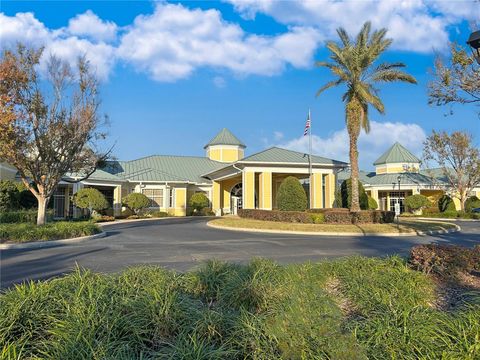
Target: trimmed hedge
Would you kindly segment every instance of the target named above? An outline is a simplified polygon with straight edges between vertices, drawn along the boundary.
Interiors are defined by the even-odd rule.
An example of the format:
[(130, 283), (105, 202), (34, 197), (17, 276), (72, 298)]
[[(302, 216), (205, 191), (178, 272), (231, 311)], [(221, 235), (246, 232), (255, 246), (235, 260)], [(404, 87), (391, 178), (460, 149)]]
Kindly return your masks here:
[[(351, 208), (351, 189), (352, 191), (351, 179), (347, 179), (342, 182), (341, 187), (341, 194), (342, 208)], [(359, 204), (361, 210), (367, 210), (369, 207), (369, 200), (362, 183), (358, 179), (358, 184)]]
[(416, 194), (408, 196), (405, 199), (405, 206), (411, 211), (416, 211), (427, 207), (431, 205), (431, 203), (427, 197), (423, 195), (419, 194)]
[(470, 212), (475, 208), (479, 208), (480, 206), (480, 199), (476, 196), (472, 196), (468, 198), (465, 203), (465, 210), (466, 212)]
[(349, 209), (314, 209), (307, 212), (284, 211), (272, 210), (242, 209), (237, 212), (240, 217), (266, 221), (288, 222), (295, 223), (322, 223), (345, 224), (385, 223), (393, 223), (395, 216), (394, 212), (373, 210), (354, 212), (350, 212)]
[(52, 240), (71, 238), (96, 234), (100, 232), (99, 227), (92, 222), (88, 221), (76, 222), (54, 222), (41, 226), (29, 223), (13, 224), (0, 224), (0, 241), (22, 242), (35, 241), (39, 240), (43, 241)]
[[(37, 209), (33, 209), (31, 210), (22, 210), (14, 211), (0, 212), (0, 224), (19, 223), (36, 223), (37, 219)], [(47, 221), (51, 221), (53, 218), (53, 210), (47, 210), (46, 217), (47, 215)]]
[(377, 201), (373, 198), (374, 197), (368, 196), (368, 209), (370, 210), (374, 210), (378, 209), (378, 205)]
[(197, 192), (190, 197), (188, 204), (194, 211), (195, 212), (199, 212), (203, 209), (209, 207), (209, 200), (207, 196), (203, 193), (199, 192)]
[(300, 182), (297, 178), (293, 176), (289, 176), (282, 181), (278, 190), (277, 197), (277, 202), (279, 210), (286, 211), (302, 211), (306, 210), (307, 206), (307, 197), (304, 189)]
[(455, 212), (456, 210), (455, 204), (453, 200), (450, 196), (446, 195), (443, 195), (438, 201), (438, 208), (440, 212)]

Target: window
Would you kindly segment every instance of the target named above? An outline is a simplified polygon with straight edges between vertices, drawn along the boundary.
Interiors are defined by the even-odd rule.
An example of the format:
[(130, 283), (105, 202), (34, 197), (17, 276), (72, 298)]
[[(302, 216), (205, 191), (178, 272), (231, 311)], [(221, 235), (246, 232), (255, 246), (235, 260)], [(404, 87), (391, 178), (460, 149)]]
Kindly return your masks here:
[(326, 208), (326, 190), (327, 174), (322, 174), (322, 208)]
[(149, 207), (152, 208), (158, 208), (163, 207), (163, 189), (144, 189), (143, 188), (142, 193), (149, 198), (150, 202)]
[(405, 201), (405, 192), (390, 192), (389, 196), (390, 198), (390, 211), (395, 211), (395, 204), (398, 202), (400, 205), (400, 211), (402, 214), (405, 210), (404, 199)]
[(174, 202), (175, 204), (174, 197), (174, 188), (171, 188), (169, 192), (169, 207), (172, 208), (174, 207)]
[(65, 190), (67, 190), (63, 187), (57, 187), (54, 193), (53, 193), (54, 215), (55, 218), (61, 218), (65, 217)]

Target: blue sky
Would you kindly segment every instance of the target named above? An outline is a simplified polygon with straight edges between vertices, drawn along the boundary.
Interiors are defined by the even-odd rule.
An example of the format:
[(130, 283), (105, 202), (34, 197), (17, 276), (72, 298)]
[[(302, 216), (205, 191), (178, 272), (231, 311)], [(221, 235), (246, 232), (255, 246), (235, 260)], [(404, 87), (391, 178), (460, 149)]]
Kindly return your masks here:
[(247, 144), (247, 153), (254, 153), (274, 144), (305, 152), (308, 143), (302, 135), (307, 111), (311, 108), (315, 153), (347, 161), (348, 148), (341, 95), (343, 89), (330, 90), (317, 99), (314, 95), (317, 89), (332, 78), (327, 71), (313, 67), (314, 60), (326, 60), (328, 56), (324, 46), (326, 40), (336, 38), (334, 30), (341, 25), (354, 35), (364, 21), (371, 20), (374, 27), (387, 27), (394, 43), (383, 59), (387, 61), (401, 61), (407, 64), (407, 70), (418, 79), (419, 85), (391, 84), (380, 87), (386, 108), (386, 116), (371, 111), (372, 130), (370, 134), (362, 134), (359, 143), (361, 168), (370, 169), (373, 161), (395, 141), (399, 141), (420, 156), (423, 139), (433, 130), (467, 130), (480, 140), (479, 120), (473, 107), (455, 105), (453, 115), (444, 116), (451, 108), (430, 107), (427, 103), (427, 87), (435, 53), (446, 54), (449, 39), (464, 43), (470, 32), (469, 25), (480, 18), (480, 3), (472, 1), (324, 1), (282, 2), (266, 0), (228, 0), (223, 2), (73, 1), (64, 2), (44, 1), (2, 1), (0, 19), (0, 39), (2, 47), (8, 47), (18, 41), (46, 46), (46, 53), (54, 53), (71, 62), (84, 52), (102, 80), (102, 111), (110, 117), (109, 142), (116, 143), (114, 153), (117, 158), (126, 160), (153, 154), (203, 155), (203, 145), (223, 127), (227, 127)]

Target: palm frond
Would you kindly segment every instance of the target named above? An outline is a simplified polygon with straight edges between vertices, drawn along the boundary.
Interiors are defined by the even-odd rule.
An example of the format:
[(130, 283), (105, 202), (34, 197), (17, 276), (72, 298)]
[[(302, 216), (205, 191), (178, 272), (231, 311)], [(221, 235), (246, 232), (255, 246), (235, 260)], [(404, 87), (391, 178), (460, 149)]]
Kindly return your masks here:
[(338, 35), (344, 46), (344, 47), (348, 47), (351, 46), (351, 42), (350, 38), (348, 34), (344, 28), (341, 27), (336, 30)]
[(385, 110), (384, 105), (380, 98), (376, 95), (375, 91), (371, 91), (372, 87), (364, 83), (358, 83), (356, 87), (356, 92), (361, 102), (361, 103), (370, 104), (376, 109), (379, 113), (384, 114)]
[(389, 69), (386, 70), (381, 70), (373, 73), (371, 77), (373, 81), (378, 82), (390, 82), (399, 81), (406, 82), (414, 84), (418, 84), (415, 78), (409, 74), (405, 72), (399, 70)]
[(323, 92), (328, 89), (339, 85), (343, 83), (344, 81), (343, 79), (339, 79), (337, 80), (328, 82), (317, 91), (316, 96), (317, 97)]
[(356, 40), (356, 47), (359, 48), (363, 48), (367, 45), (370, 35), (371, 27), (371, 23), (372, 22), (368, 21), (363, 24), (362, 28), (358, 34)]

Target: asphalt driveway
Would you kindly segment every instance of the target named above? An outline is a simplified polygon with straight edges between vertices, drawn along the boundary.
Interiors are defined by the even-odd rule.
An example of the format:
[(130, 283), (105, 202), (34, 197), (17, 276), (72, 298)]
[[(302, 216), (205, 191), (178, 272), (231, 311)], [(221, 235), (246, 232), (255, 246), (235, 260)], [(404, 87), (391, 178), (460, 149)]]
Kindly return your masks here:
[(245, 262), (254, 257), (263, 257), (272, 259), (282, 263), (289, 263), (358, 254), (369, 256), (383, 256), (393, 254), (406, 255), (412, 245), (430, 243), (458, 244), (471, 247), (480, 243), (480, 222), (457, 222), (462, 228), (462, 232), (430, 236), (394, 237), (325, 237), (302, 235), (283, 235), (230, 231), (211, 228), (206, 226), (207, 219), (189, 217), (118, 224), (113, 224), (106, 227), (107, 237), (76, 244), (33, 249), (0, 250), (0, 286), (4, 288), (29, 279), (43, 279), (64, 274), (72, 270), (76, 265), (102, 272), (115, 272), (130, 266), (140, 264), (152, 264), (183, 271), (193, 268), (203, 261), (213, 258), (230, 261)]

